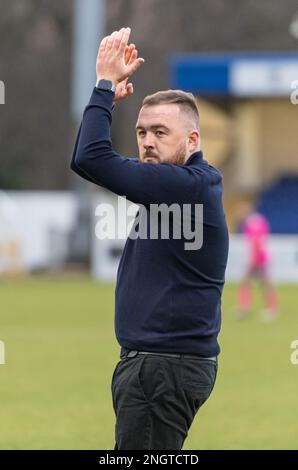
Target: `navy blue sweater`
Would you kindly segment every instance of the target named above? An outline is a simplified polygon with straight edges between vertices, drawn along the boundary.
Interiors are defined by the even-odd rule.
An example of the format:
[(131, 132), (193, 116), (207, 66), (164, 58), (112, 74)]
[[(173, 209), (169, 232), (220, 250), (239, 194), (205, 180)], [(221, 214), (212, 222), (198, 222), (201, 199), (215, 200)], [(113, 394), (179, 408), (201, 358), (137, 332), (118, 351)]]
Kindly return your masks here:
[(122, 156), (113, 151), (110, 132), (112, 118), (111, 114), (114, 92), (95, 89), (85, 110), (73, 152), (71, 168), (82, 177), (119, 195), (125, 196), (131, 201), (142, 206), (135, 219), (135, 229), (141, 211), (149, 211), (150, 204), (188, 204), (191, 209), (191, 219), (194, 223), (194, 204), (203, 204), (203, 243), (201, 249), (185, 250), (185, 239), (168, 238), (170, 239), (128, 238), (118, 267), (115, 302), (115, 333), (122, 350), (135, 349), (156, 352), (175, 352), (201, 355), (207, 357), (217, 355), (220, 351), (217, 339), (221, 324), (221, 299), (228, 253), (228, 234), (222, 202), (222, 175), (204, 159), (201, 151), (194, 152), (184, 165), (142, 163), (137, 159)]

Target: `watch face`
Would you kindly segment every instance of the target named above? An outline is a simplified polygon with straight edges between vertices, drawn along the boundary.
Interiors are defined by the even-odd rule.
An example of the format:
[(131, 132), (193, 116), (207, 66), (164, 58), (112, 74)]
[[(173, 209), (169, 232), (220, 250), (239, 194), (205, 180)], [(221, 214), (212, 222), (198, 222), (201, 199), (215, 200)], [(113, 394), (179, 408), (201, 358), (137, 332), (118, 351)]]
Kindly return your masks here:
[(98, 88), (106, 90), (112, 90), (113, 86), (113, 85), (112, 81), (103, 79), (99, 80), (99, 81), (97, 85), (97, 89)]

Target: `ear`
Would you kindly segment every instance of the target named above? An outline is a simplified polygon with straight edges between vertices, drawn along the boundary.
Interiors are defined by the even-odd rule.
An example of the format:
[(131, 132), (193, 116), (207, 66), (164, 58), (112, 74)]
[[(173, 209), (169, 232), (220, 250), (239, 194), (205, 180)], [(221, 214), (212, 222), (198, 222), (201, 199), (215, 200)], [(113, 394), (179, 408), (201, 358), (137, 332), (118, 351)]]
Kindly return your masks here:
[(188, 138), (188, 143), (189, 151), (193, 151), (192, 152), (198, 149), (199, 148), (200, 134), (198, 130), (196, 129), (194, 129), (189, 133)]

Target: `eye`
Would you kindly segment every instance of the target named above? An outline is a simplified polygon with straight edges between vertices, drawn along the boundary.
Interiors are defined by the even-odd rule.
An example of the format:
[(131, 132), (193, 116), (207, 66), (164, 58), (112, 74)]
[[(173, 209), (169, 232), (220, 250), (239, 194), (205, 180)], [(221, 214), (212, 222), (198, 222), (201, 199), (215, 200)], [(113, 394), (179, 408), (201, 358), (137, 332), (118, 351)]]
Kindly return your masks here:
[(156, 135), (162, 136), (165, 135), (165, 132), (158, 130), (157, 132), (156, 130)]
[(137, 135), (140, 137), (144, 137), (145, 133), (145, 131), (140, 131), (142, 130), (138, 131)]

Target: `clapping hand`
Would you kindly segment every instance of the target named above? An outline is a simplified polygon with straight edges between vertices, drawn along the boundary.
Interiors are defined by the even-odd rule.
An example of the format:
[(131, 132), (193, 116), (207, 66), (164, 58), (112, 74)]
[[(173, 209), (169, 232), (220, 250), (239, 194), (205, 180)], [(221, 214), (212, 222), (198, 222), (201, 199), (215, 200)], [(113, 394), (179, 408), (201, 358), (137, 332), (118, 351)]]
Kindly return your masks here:
[(128, 42), (131, 30), (128, 28), (123, 28), (119, 31), (113, 32), (110, 36), (106, 36), (101, 42), (98, 53), (96, 65), (97, 80), (102, 79), (110, 80), (116, 86), (115, 97), (115, 101), (120, 100), (125, 98), (133, 93), (133, 87), (132, 83), (127, 83), (128, 79), (144, 62), (144, 58), (138, 58), (138, 52), (133, 43), (128, 46)]

